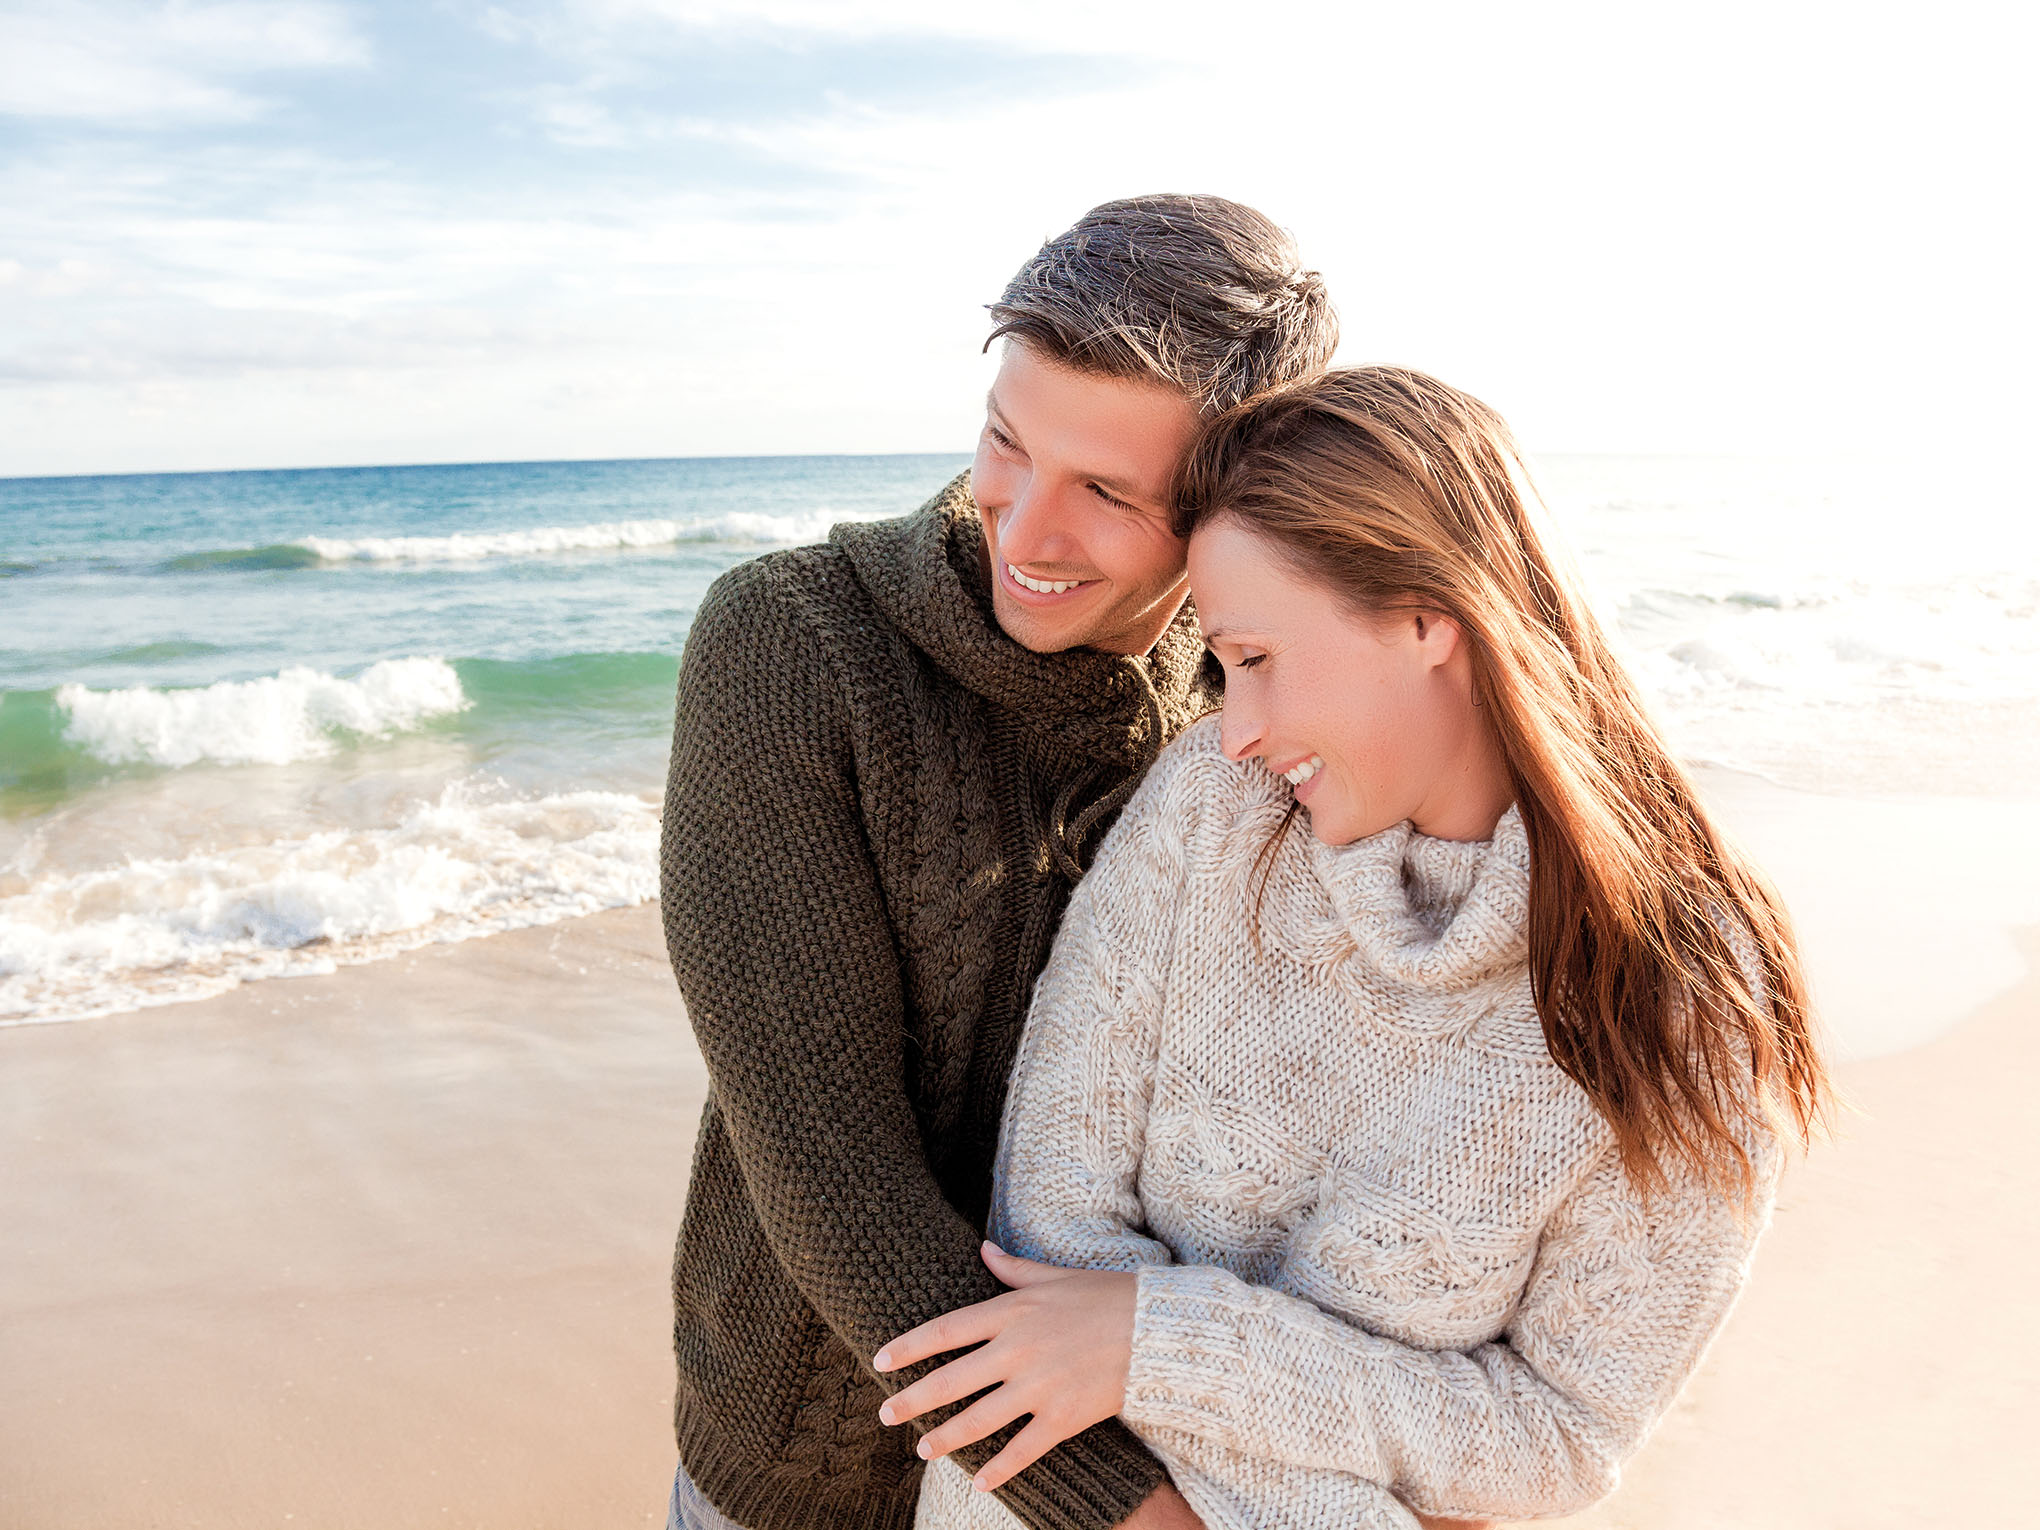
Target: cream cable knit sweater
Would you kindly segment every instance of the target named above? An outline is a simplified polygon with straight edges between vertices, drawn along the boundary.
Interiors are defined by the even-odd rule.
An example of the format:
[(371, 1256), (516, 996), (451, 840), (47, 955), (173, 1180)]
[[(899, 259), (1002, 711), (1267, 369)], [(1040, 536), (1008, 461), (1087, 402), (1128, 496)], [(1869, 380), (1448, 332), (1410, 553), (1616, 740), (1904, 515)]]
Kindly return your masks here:
[[(1508, 1519), (1565, 1514), (1601, 1497), (1693, 1369), (1731, 1306), (1770, 1206), (1782, 1155), (1772, 1140), (1749, 1142), (1763, 1193), (1748, 1217), (1687, 1179), (1646, 1205), (1621, 1171), (1608, 1125), (1547, 1054), (1525, 968), (1529, 848), (1513, 808), (1482, 845), (1427, 839), (1405, 824), (1344, 848), (1327, 848), (1295, 824), (1271, 866), (1254, 951), (1249, 871), (1289, 805), (1288, 788), (1261, 767), (1226, 761), (1209, 720), (1163, 752), (1078, 889), (1034, 998), (1005, 1110), (991, 1231), (1011, 1251), (1056, 1264), (1141, 1271), (1124, 1420), (1154, 1449), (1212, 1530), (1413, 1526), (1409, 1511)], [(946, 1460), (927, 1472), (916, 1525), (937, 1530), (1011, 1529), (1012, 1516)]]

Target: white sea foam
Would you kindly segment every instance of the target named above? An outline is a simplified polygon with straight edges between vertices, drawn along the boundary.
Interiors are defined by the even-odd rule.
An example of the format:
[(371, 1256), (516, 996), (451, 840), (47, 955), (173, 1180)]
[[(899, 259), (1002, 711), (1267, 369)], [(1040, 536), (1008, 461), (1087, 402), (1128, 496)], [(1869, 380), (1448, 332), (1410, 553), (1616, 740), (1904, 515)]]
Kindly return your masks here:
[(1913, 696), (1972, 701), (2040, 699), (2040, 623), (2034, 620), (2035, 593), (1971, 588), (1927, 592), (1841, 591), (1816, 596), (1745, 593), (1735, 600), (1680, 604), (1677, 597), (1651, 591), (1631, 599), (1622, 626), (1641, 641), (1652, 676), (1671, 700), (1746, 694), (1754, 701), (1766, 693), (1797, 706), (1812, 702), (1870, 703), (1884, 697)]
[(570, 526), (426, 536), (342, 538), (307, 536), (297, 542), (327, 562), (464, 562), (712, 542), (746, 545), (799, 545), (824, 539), (831, 525), (843, 520), (870, 519), (870, 513), (840, 512), (823, 508), (790, 514), (739, 511), (690, 519), (645, 519)]
[(458, 711), (469, 705), (452, 665), (436, 657), (411, 657), (379, 661), (351, 679), (293, 665), (272, 676), (187, 689), (129, 688), (96, 692), (76, 683), (60, 687), (55, 700), (66, 716), (65, 734), (72, 743), (111, 763), (139, 762), (179, 768), (200, 762), (282, 764), (331, 754), (340, 733), (380, 737), (416, 728), (432, 718)]
[(315, 833), (302, 838), (42, 876), (0, 902), (0, 1024), (79, 1019), (209, 996), (255, 978), (320, 973), (436, 942), (455, 941), (643, 902), (657, 893), (657, 806), (629, 793), (586, 791), (509, 801), (483, 787), (456, 783), (391, 826)]

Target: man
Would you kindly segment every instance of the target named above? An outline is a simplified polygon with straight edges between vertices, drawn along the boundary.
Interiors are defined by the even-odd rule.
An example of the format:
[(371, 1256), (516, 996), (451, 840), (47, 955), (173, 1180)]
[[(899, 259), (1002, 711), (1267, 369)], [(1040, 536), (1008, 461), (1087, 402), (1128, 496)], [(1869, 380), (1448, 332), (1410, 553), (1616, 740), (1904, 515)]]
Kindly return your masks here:
[[(885, 1339), (1001, 1290), (979, 1257), (1005, 1085), (1029, 994), (1071, 889), (1118, 810), (1165, 741), (1220, 699), (1186, 600), (1185, 547), (1169, 532), (1169, 485), (1201, 419), (1264, 390), (1323, 370), (1337, 335), (1323, 287), (1282, 232), (1254, 211), (1214, 197), (1149, 196), (1098, 207), (1028, 261), (990, 312), (1004, 349), (973, 467), (910, 518), (835, 529), (828, 544), (755, 559), (723, 576), (704, 599), (683, 656), (662, 843), (662, 909), (673, 966), (712, 1077), (674, 1269), (679, 1472), (672, 1519), (689, 1530), (907, 1527), (913, 1520), (920, 1470), (912, 1430), (885, 1428), (878, 1406), (928, 1367), (876, 1375), (870, 1361)], [(998, 1492), (1036, 1530), (1196, 1525), (1158, 1462), (1114, 1420), (1057, 1447)], [(980, 1465), (1000, 1439), (959, 1457)]]

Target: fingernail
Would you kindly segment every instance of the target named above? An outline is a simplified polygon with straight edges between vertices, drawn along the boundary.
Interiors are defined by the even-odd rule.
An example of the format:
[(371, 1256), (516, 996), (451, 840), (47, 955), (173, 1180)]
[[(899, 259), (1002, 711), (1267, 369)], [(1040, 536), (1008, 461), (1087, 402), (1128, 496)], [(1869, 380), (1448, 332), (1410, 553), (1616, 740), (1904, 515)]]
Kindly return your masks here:
[(924, 1460), (932, 1458), (931, 1446), (925, 1437), (917, 1443), (916, 1450), (918, 1455)]
[(890, 1356), (886, 1351), (882, 1350), (874, 1357), (873, 1365), (875, 1370), (882, 1372), (888, 1371), (892, 1368)]
[(972, 1479), (972, 1486), (975, 1491), (980, 1492), (985, 1492), (989, 1491), (984, 1477), (981, 1475)]
[(889, 1425), (894, 1422), (891, 1403), (887, 1402), (880, 1407), (879, 1416), (882, 1422)]

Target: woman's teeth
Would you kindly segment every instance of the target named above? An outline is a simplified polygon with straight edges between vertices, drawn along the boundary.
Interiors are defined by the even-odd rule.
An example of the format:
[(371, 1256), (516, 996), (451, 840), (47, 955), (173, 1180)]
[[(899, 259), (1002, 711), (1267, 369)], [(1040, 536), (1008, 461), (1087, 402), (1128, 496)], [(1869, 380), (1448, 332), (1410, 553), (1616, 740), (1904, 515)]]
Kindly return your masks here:
[(1324, 765), (1321, 757), (1314, 755), (1284, 773), (1284, 778), (1293, 788), (1301, 786), (1315, 775)]
[(1085, 581), (1042, 581), (1031, 578), (1009, 563), (1006, 567), (1010, 577), (1017, 583), (1026, 589), (1039, 593), (1061, 593)]

